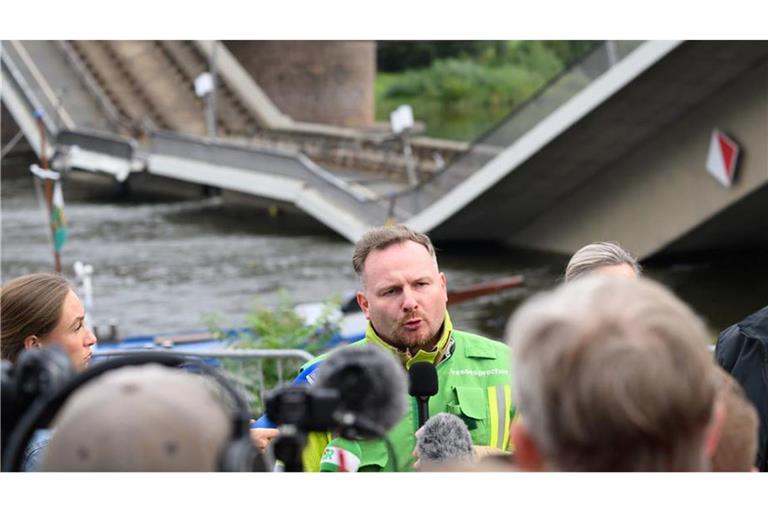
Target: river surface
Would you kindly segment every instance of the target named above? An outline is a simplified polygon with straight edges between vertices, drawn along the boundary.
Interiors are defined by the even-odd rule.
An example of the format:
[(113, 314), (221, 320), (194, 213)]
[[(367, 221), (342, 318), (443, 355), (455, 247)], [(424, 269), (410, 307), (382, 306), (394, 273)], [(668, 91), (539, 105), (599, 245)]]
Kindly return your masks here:
[[(161, 196), (133, 195), (125, 199), (117, 194), (114, 187), (65, 179), (65, 210), (70, 235), (61, 255), (66, 276), (74, 279), (73, 262), (80, 260), (94, 266), (94, 324), (104, 328), (110, 320), (118, 323), (121, 336), (192, 330), (206, 327), (205, 314), (219, 314), (224, 325), (241, 326), (256, 301), (269, 306), (279, 302), (282, 289), (295, 302), (320, 301), (354, 291), (357, 283), (351, 265), (352, 245), (322, 226), (283, 215), (274, 217), (262, 209), (235, 205), (219, 197), (184, 200)], [(438, 245), (439, 262), (451, 289), (520, 273), (525, 279), (525, 286), (449, 307), (456, 327), (500, 339), (509, 316), (524, 299), (559, 282), (568, 257), (492, 246)], [(713, 335), (768, 303), (768, 275), (765, 254), (704, 255), (690, 261), (669, 262), (646, 267), (646, 274), (670, 286), (706, 320)], [(2, 282), (29, 272), (52, 270), (53, 264), (46, 219), (38, 203), (31, 177), (4, 172), (2, 182)]]

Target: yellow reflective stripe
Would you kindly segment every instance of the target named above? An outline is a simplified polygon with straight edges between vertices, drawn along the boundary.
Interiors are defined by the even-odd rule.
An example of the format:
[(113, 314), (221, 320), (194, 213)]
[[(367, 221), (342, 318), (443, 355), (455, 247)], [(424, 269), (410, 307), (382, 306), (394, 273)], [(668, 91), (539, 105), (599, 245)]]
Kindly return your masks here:
[[(508, 449), (511, 420), (512, 399), (511, 392), (511, 385), (504, 385), (504, 408), (501, 412), (504, 418), (504, 426), (502, 442), (502, 449)], [(507, 414), (506, 411), (510, 411), (510, 414)]]
[(489, 423), (490, 433), (489, 446), (497, 448), (504, 451), (508, 447), (510, 424), (510, 415), (508, 412), (511, 408), (511, 386), (507, 385), (499, 385), (486, 388), (488, 392), (489, 414)]
[(499, 418), (497, 404), (497, 398), (496, 387), (487, 387), (488, 394), (489, 412), (490, 417), (489, 419), (490, 433), (489, 446), (497, 446), (499, 435)]

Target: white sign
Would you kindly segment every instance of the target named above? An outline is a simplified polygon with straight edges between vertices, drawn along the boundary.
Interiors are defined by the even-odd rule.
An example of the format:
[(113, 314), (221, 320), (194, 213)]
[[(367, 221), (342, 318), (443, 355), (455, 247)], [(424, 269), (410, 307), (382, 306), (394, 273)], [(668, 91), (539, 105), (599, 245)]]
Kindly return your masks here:
[(212, 74), (208, 72), (203, 72), (196, 78), (194, 82), (195, 92), (198, 97), (202, 97), (211, 92), (214, 87)]
[(414, 124), (413, 111), (409, 105), (401, 105), (389, 115), (392, 129), (395, 134), (401, 134), (404, 130), (412, 128)]

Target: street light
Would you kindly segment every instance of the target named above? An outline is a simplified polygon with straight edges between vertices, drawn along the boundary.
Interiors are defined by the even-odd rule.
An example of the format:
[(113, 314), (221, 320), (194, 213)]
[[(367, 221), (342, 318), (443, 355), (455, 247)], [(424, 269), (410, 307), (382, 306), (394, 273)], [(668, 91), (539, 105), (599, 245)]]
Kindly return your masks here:
[(401, 105), (390, 114), (390, 121), (393, 132), (401, 138), (406, 165), (406, 170), (410, 185), (414, 187), (418, 185), (418, 179), (416, 172), (411, 145), (408, 139), (408, 134), (414, 125), (414, 121), (412, 108), (408, 105)]
[(194, 82), (195, 92), (198, 97), (205, 98), (206, 104), (206, 121), (208, 136), (212, 139), (216, 137), (216, 52), (218, 45), (217, 41), (212, 41), (212, 48), (209, 59), (209, 71), (204, 72), (197, 76)]

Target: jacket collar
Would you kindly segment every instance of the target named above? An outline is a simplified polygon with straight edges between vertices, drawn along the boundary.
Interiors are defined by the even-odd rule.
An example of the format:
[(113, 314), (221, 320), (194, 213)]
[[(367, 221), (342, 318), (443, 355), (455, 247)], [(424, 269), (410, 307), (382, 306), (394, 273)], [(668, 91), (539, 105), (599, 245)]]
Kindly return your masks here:
[(441, 335), (434, 349), (430, 351), (419, 350), (414, 356), (407, 350), (401, 350), (392, 346), (380, 338), (369, 321), (366, 330), (366, 336), (367, 341), (375, 344), (394, 354), (402, 363), (407, 370), (414, 362), (428, 362), (435, 365), (441, 361), (450, 350), (451, 346), (453, 327), (448, 313), (446, 310), (445, 319), (443, 323)]

